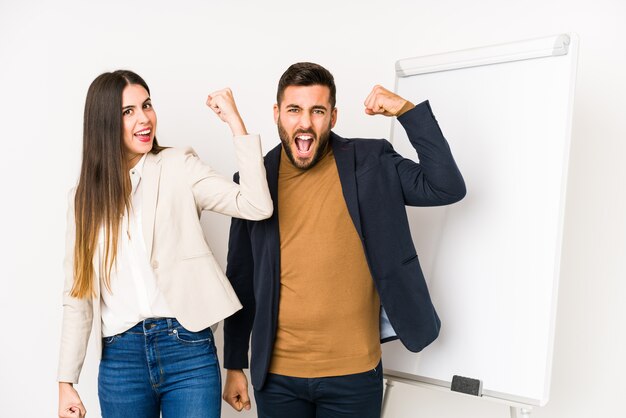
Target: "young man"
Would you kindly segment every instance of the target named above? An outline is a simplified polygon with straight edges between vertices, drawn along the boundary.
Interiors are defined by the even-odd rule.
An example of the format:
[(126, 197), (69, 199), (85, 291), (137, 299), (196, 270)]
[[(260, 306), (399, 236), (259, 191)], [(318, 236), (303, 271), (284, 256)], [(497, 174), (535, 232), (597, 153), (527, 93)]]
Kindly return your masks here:
[(267, 154), (264, 161), (275, 212), (270, 219), (254, 222), (233, 218), (230, 234), (227, 275), (244, 307), (225, 321), (225, 366), (228, 370), (223, 399), (237, 410), (249, 409), (248, 383), (242, 369), (248, 367), (249, 339), (252, 331), (251, 373), (259, 417), (380, 417), (382, 395), (381, 342), (398, 337), (410, 351), (420, 351), (438, 336), (440, 321), (431, 302), (410, 234), (405, 205), (430, 206), (454, 203), (465, 196), (464, 182), (427, 101), (416, 105), (376, 85), (365, 101), (365, 112), (370, 115), (397, 116), (419, 156), (420, 164), (403, 158), (384, 140), (342, 138), (331, 131), (337, 120), (334, 79), (324, 67), (310, 63), (297, 63), (288, 68), (279, 81), (274, 116), (282, 143)]

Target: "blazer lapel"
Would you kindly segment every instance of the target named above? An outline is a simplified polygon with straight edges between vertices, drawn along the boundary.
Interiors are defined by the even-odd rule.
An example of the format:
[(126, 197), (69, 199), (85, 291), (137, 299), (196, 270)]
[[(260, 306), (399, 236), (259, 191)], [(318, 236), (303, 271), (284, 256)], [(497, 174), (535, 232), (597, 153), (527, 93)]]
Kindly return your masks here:
[(278, 182), (278, 178), (280, 159), (282, 148), (280, 144), (266, 154), (264, 159), (266, 170), (268, 185), (271, 197), (273, 201), (274, 209), (274, 213), (277, 213), (278, 203), (277, 205)]
[(142, 208), (142, 225), (144, 240), (149, 259), (151, 259), (154, 229), (156, 205), (157, 205), (161, 166), (161, 158), (160, 153), (156, 154), (148, 153), (146, 159), (141, 180), (143, 197)]
[(273, 215), (267, 220), (263, 222), (266, 228), (265, 232), (268, 240), (271, 244), (269, 248), (271, 252), (270, 256), (273, 261), (274, 292), (274, 296), (278, 296), (279, 283), (280, 279), (280, 244), (278, 212), (278, 183), (280, 159), (282, 149), (282, 145), (280, 144), (266, 154), (264, 161), (266, 169), (268, 185), (274, 208)]
[(338, 136), (332, 132), (330, 138), (344, 197), (349, 212), (358, 234), (362, 240), (364, 239), (362, 231), (359, 209), (356, 178), (355, 161), (355, 154), (354, 143)]

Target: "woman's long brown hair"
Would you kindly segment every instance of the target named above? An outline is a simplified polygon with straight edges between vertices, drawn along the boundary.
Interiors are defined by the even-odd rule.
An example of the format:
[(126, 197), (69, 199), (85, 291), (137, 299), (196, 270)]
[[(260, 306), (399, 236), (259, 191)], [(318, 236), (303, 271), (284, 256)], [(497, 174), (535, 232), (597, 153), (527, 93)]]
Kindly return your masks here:
[[(104, 234), (104, 252), (100, 267), (105, 285), (110, 289), (110, 275), (117, 255), (118, 241), (122, 217), (129, 208), (131, 187), (123, 144), (122, 95), (124, 88), (131, 84), (142, 85), (149, 95), (150, 91), (145, 81), (138, 75), (128, 70), (120, 70), (99, 75), (91, 84), (86, 97), (83, 130), (83, 150), (81, 171), (75, 197), (75, 217), (76, 231), (74, 253), (74, 280), (71, 295), (78, 298), (92, 297), (95, 293), (93, 257), (98, 248), (98, 238), (101, 227)], [(155, 136), (151, 152), (156, 154), (165, 148), (159, 146)]]

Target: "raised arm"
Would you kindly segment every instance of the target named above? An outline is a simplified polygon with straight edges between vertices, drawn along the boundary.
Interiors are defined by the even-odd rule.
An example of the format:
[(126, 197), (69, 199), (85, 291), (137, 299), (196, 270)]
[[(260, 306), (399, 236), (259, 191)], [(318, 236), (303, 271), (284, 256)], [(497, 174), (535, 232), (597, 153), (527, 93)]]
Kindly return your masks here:
[(365, 112), (370, 115), (396, 116), (404, 128), (411, 143), (419, 158), (419, 163), (406, 158), (395, 152), (389, 143), (385, 144), (384, 152), (392, 158), (400, 179), (406, 204), (416, 206), (431, 206), (451, 204), (460, 200), (465, 196), (466, 190), (464, 181), (453, 157), (449, 146), (441, 131), (432, 111), (428, 101), (422, 102), (416, 106), (403, 98), (379, 86), (375, 86), (365, 101)]
[(208, 96), (207, 105), (220, 119), (229, 125), (234, 136), (233, 142), (237, 159), (237, 163), (241, 178), (239, 185), (214, 170), (208, 165), (202, 162), (193, 150), (189, 149), (185, 151), (184, 162), (187, 180), (191, 187), (198, 207), (202, 210), (209, 210), (235, 217), (252, 220), (261, 220), (270, 217), (273, 211), (273, 205), (267, 184), (260, 139), (259, 135), (248, 135), (244, 124), (238, 112), (230, 89), (224, 89), (212, 93)]

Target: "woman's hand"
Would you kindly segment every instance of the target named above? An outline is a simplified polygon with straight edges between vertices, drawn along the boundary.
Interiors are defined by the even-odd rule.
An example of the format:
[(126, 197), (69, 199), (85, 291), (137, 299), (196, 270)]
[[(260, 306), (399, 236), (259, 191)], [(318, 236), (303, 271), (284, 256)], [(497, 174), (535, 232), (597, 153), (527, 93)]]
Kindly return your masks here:
[(84, 418), (86, 414), (86, 410), (77, 392), (71, 383), (59, 382), (59, 410), (58, 412), (59, 418)]
[(242, 135), (246, 135), (247, 131), (243, 122), (238, 112), (233, 96), (232, 92), (228, 87), (209, 94), (206, 102), (207, 106), (217, 114), (220, 119), (228, 124), (234, 136)]

